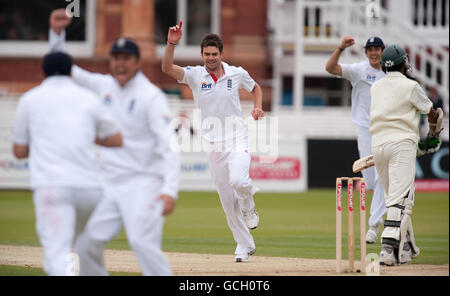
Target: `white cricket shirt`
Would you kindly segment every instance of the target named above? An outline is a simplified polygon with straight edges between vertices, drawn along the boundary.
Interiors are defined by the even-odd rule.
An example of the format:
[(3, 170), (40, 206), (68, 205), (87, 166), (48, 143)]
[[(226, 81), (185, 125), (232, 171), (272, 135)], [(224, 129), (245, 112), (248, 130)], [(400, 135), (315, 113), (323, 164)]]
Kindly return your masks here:
[(204, 66), (197, 66), (193, 67), (189, 66), (184, 68), (184, 75), (183, 79), (177, 82), (186, 84), (192, 89), (195, 106), (200, 109), (202, 122), (202, 135), (208, 142), (215, 142), (233, 139), (248, 135), (247, 128), (242, 117), (242, 113), (239, 94), (239, 89), (245, 89), (250, 92), (254, 89), (255, 83), (246, 70), (241, 67), (230, 66), (223, 61), (222, 64), (225, 74), (215, 82)]
[(163, 179), (163, 187), (161, 192), (177, 198), (180, 163), (179, 153), (171, 145), (175, 133), (171, 125), (171, 115), (166, 95), (157, 87), (148, 80), (143, 73), (139, 72), (122, 88), (111, 75), (105, 75), (86, 71), (74, 65), (72, 69), (72, 76), (77, 83), (90, 89), (99, 95), (104, 105), (112, 114), (117, 121), (123, 136), (123, 147), (115, 148), (100, 148), (100, 159), (104, 181), (111, 185), (127, 178), (154, 176)]
[(386, 75), (382, 70), (378, 70), (372, 67), (368, 61), (362, 61), (362, 62), (350, 64), (340, 64), (342, 71), (342, 77), (350, 81), (352, 88), (351, 99), (352, 121), (357, 125), (365, 127), (369, 127), (370, 123), (370, 108), (371, 104), (370, 89), (373, 83)]
[(372, 146), (378, 146), (388, 142), (394, 142), (406, 139), (411, 139), (417, 143), (419, 140), (419, 128), (420, 113), (427, 114), (432, 106), (432, 102), (425, 94), (422, 88), (416, 81), (409, 79), (400, 72), (390, 72), (383, 78), (378, 81), (372, 86), (371, 93), (372, 98), (371, 111), (370, 132), (372, 136)]
[(33, 189), (44, 186), (67, 186), (79, 188), (99, 187), (99, 167), (94, 148), (96, 133), (101, 139), (120, 132), (111, 115), (105, 111), (95, 94), (77, 85), (67, 76), (53, 76), (44, 80), (41, 85), (24, 94), (18, 105), (11, 135), (10, 140), (16, 144), (29, 146), (29, 156), (30, 184)]

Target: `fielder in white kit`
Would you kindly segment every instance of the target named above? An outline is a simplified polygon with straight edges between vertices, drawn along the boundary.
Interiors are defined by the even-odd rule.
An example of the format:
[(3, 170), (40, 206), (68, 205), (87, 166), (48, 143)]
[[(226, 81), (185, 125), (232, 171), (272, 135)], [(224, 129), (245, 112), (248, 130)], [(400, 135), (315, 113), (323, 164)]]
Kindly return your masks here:
[[(165, 94), (148, 80), (140, 70), (140, 51), (136, 43), (126, 38), (119, 38), (114, 43), (110, 51), (110, 65), (111, 75), (93, 74), (76, 66), (72, 66), (72, 77), (78, 84), (86, 87), (98, 94), (116, 119), (123, 132), (124, 143), (122, 148), (111, 150), (100, 149), (100, 159), (102, 166), (102, 178), (105, 197), (95, 210), (76, 246), (80, 259), (80, 275), (108, 275), (104, 263), (104, 252), (105, 244), (119, 234), (124, 226), (128, 241), (136, 256), (144, 275), (171, 275), (170, 266), (161, 248), (164, 216), (172, 212), (177, 199), (180, 164), (179, 153), (172, 149), (171, 142), (175, 134), (170, 124), (170, 110)], [(59, 10), (52, 13), (51, 20), (50, 42), (52, 50), (64, 49), (64, 29), (70, 22), (64, 12)]]
[[(371, 136), (369, 131), (370, 113), (370, 106), (371, 102), (370, 89), (373, 83), (385, 76), (380, 64), (382, 51), (384, 48), (384, 42), (378, 37), (372, 37), (367, 40), (365, 47), (366, 55), (369, 60), (351, 64), (338, 64), (340, 54), (348, 47), (352, 46), (355, 42), (353, 37), (348, 36), (343, 38), (341, 44), (333, 53), (329, 59), (326, 66), (326, 70), (331, 74), (337, 75), (351, 82), (352, 86), (351, 102), (352, 114), (352, 122), (357, 126), (357, 141), (360, 159), (371, 154)], [(366, 243), (374, 243), (377, 241), (379, 229), (383, 221), (383, 217), (386, 212), (384, 200), (384, 191), (378, 175), (374, 167), (365, 169), (361, 171), (366, 182), (367, 188), (374, 191), (370, 208), (369, 227), (366, 236)]]
[[(173, 64), (175, 46), (182, 37), (182, 21), (180, 24), (169, 29), (167, 46), (162, 63), (162, 71), (182, 83), (189, 85), (193, 92), (195, 105), (200, 109), (202, 121), (202, 133), (211, 171), (227, 220), (230, 229), (237, 244), (235, 252), (235, 262), (246, 262), (256, 249), (254, 241), (249, 229), (254, 229), (258, 226), (259, 218), (255, 208), (253, 195), (259, 190), (252, 185), (249, 173), (251, 159), (248, 149), (248, 133), (242, 118), (239, 93), (239, 89), (244, 88), (253, 95), (254, 107), (252, 115), (255, 120), (265, 116), (262, 107), (262, 93), (260, 87), (243, 68), (230, 66), (222, 61), (223, 44), (219, 36), (212, 34), (204, 36), (201, 45), (201, 55), (205, 65), (183, 68)], [(227, 126), (234, 126), (234, 131), (227, 130)]]
[(69, 76), (73, 60), (65, 53), (51, 53), (43, 59), (43, 67), (46, 78), (41, 85), (24, 94), (18, 105), (10, 139), (14, 144), (14, 155), (19, 158), (29, 157), (30, 171), (30, 184), (33, 191), (33, 201), (35, 209), (36, 227), (40, 242), (44, 250), (44, 270), (50, 276), (77, 275), (77, 267), (76, 256), (72, 255), (73, 249), (89, 217), (103, 196), (99, 179), (100, 167), (96, 159), (94, 143), (110, 147), (122, 146), (122, 137), (112, 116), (104, 108), (95, 94), (75, 84)]
[(380, 265), (391, 265), (407, 263), (419, 255), (420, 251), (415, 242), (412, 221), (412, 211), (414, 204), (414, 186), (416, 162), (416, 156), (437, 151), (441, 145), (422, 151), (418, 147), (420, 114), (427, 114), (430, 128), (429, 136), (436, 138), (440, 142), (439, 135), (442, 130), (442, 123), (443, 113), (441, 108), (435, 110), (431, 101), (425, 94), (424, 90), (415, 80), (410, 78), (411, 72), (408, 56), (402, 47), (395, 45), (391, 45), (383, 51), (382, 58), (383, 71), (387, 73), (385, 77), (373, 84), (371, 91), (372, 96), (370, 130), (372, 137), (372, 148), (376, 168), (385, 189), (387, 215), (382, 236), (382, 247), (380, 253)]

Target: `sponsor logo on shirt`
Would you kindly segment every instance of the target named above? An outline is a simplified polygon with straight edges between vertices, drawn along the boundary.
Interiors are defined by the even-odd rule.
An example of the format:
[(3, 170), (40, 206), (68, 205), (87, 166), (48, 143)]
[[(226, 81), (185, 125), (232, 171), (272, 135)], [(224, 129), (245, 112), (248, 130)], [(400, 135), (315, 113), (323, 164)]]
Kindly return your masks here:
[(211, 90), (212, 88), (212, 83), (209, 83), (209, 84), (205, 82), (202, 82), (201, 85), (201, 90)]
[(366, 79), (366, 81), (373, 82), (376, 80), (376, 75), (367, 74)]
[(227, 86), (228, 90), (231, 90), (232, 88), (232, 79), (228, 79), (227, 82)]

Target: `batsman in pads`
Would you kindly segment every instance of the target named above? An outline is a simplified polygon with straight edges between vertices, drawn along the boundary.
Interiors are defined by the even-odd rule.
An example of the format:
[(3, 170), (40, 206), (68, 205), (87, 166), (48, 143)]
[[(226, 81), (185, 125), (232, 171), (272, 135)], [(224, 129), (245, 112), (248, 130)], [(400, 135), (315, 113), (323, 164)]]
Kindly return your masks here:
[[(205, 35), (201, 43), (201, 56), (205, 66), (183, 67), (173, 64), (175, 48), (182, 36), (182, 21), (179, 24), (170, 28), (168, 34), (168, 40), (162, 63), (162, 71), (175, 79), (180, 83), (187, 84), (192, 90), (196, 107), (201, 110), (203, 144), (207, 149), (210, 168), (227, 220), (230, 229), (237, 244), (235, 255), (236, 262), (246, 262), (256, 249), (253, 238), (249, 230), (258, 227), (259, 219), (255, 206), (253, 195), (259, 190), (253, 185), (249, 175), (251, 157), (248, 150), (248, 132), (242, 118), (239, 93), (239, 89), (245, 89), (251, 93), (254, 103), (252, 115), (255, 120), (263, 117), (261, 88), (243, 68), (229, 65), (222, 61), (223, 45), (221, 38), (214, 34)], [(226, 129), (228, 120), (236, 129), (230, 132)], [(212, 128), (205, 124), (205, 122), (213, 123)]]
[[(370, 89), (374, 82), (380, 79), (385, 75), (381, 68), (380, 62), (382, 52), (385, 46), (382, 40), (378, 37), (372, 37), (368, 39), (365, 45), (365, 52), (367, 60), (351, 64), (339, 64), (339, 58), (343, 51), (355, 44), (354, 38), (350, 36), (346, 36), (330, 57), (326, 65), (326, 71), (330, 73), (341, 77), (349, 81), (352, 85), (351, 101), (352, 121), (356, 126), (358, 150), (361, 158), (371, 155), (371, 136), (369, 131), (370, 113), (370, 101), (371, 103)], [(386, 210), (384, 203), (384, 191), (378, 176), (376, 170), (368, 167), (360, 172), (366, 181), (367, 189), (373, 189), (373, 197), (370, 207), (369, 228), (366, 234), (366, 243), (376, 243), (380, 227)]]
[[(402, 47), (395, 45), (391, 45), (384, 50), (382, 56), (382, 68), (386, 76), (373, 84), (371, 91), (372, 100), (371, 109), (370, 132), (372, 136), (372, 149), (375, 166), (385, 191), (385, 199), (387, 210), (387, 215), (381, 237), (382, 241), (380, 256), (380, 264), (389, 266), (398, 264), (407, 263), (419, 255), (420, 251), (415, 242), (412, 221), (412, 211), (414, 204), (414, 188), (416, 156), (422, 153), (428, 153), (436, 151), (440, 145), (439, 135), (442, 130), (442, 124), (443, 112), (441, 108), (433, 109), (431, 100), (426, 96), (423, 89), (411, 76), (411, 67), (409, 63), (408, 56)], [(430, 138), (436, 138), (438, 141), (427, 141), (427, 147), (418, 148), (419, 140), (419, 128), (420, 113), (427, 115), (430, 128)]]

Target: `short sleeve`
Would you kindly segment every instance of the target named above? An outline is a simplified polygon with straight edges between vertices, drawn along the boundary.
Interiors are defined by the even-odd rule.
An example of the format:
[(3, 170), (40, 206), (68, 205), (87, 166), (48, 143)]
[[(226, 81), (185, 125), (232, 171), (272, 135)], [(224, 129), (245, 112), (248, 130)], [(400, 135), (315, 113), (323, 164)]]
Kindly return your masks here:
[(358, 68), (359, 63), (354, 63), (352, 64), (340, 64), (342, 71), (342, 78), (343, 78), (351, 82), (352, 85), (355, 85), (358, 81), (358, 72), (359, 66)]
[(17, 108), (11, 134), (10, 137), (10, 141), (16, 144), (23, 145), (29, 145), (30, 137), (29, 133), (28, 116), (28, 100), (24, 96), (20, 101)]
[(183, 68), (184, 70), (184, 76), (182, 80), (178, 80), (179, 83), (186, 84), (190, 86), (191, 87), (195, 84), (195, 80), (197, 69), (197, 67), (194, 67), (188, 66)]
[(242, 73), (241, 78), (240, 84), (239, 88), (242, 88), (250, 92), (252, 92), (254, 88), (255, 84), (255, 82), (248, 73), (247, 71), (242, 68), (240, 68)]
[(426, 95), (422, 88), (419, 84), (415, 84), (411, 96), (411, 102), (415, 107), (417, 109), (423, 114), (428, 114), (430, 110), (430, 109), (433, 105), (431, 101)]

